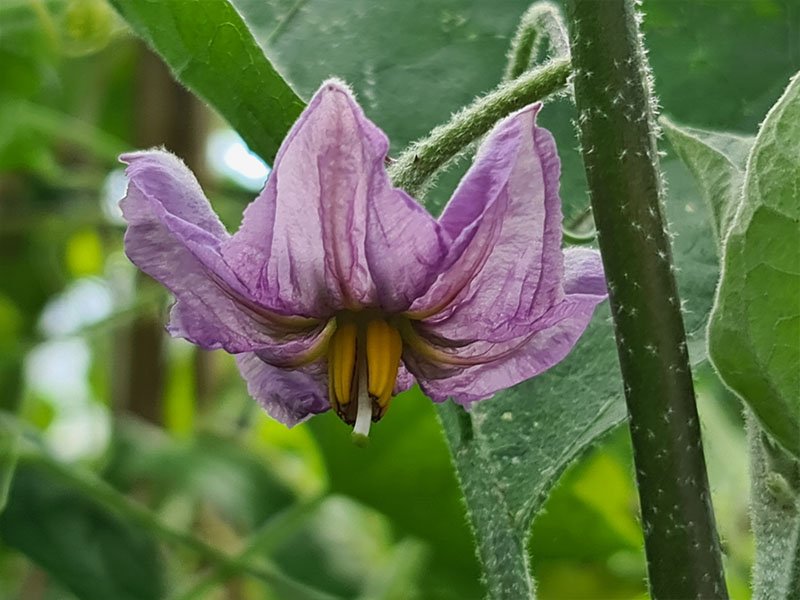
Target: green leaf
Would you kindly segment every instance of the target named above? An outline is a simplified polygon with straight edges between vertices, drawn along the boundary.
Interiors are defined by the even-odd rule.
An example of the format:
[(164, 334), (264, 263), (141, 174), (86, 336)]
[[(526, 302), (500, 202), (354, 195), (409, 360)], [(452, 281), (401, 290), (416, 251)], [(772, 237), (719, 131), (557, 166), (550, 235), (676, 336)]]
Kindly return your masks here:
[(240, 134), (252, 150), (271, 163), (283, 138), (304, 107), (304, 103), (284, 80), (264, 54), (242, 18), (228, 0), (112, 0), (114, 5), (137, 33), (159, 53), (172, 70), (176, 79), (210, 103)]
[[(308, 518), (270, 552), (270, 556), (280, 570), (291, 577), (341, 598), (354, 598), (359, 597), (376, 598), (363, 593), (370, 579), (390, 571), (395, 557), (392, 528), (390, 521), (372, 509), (359, 504), (346, 497), (333, 495), (327, 497)], [(403, 582), (406, 590), (413, 587), (420, 574), (412, 571), (408, 573), (410, 577)], [(348, 527), (342, 527), (342, 523), (347, 523)]]
[(159, 430), (134, 422), (120, 424), (111, 464), (107, 470), (114, 478), (113, 484), (124, 489), (145, 481), (165, 497), (179, 489), (197, 502), (207, 503), (217, 509), (224, 518), (240, 530), (251, 529), (292, 504), (296, 499), (295, 494), (276, 475), (262, 457), (226, 438), (210, 433), (200, 433), (184, 441), (176, 441)]
[(725, 241), (722, 275), (709, 329), (709, 354), (723, 381), (749, 404), (767, 431), (796, 457), (800, 457), (800, 334), (800, 228), (800, 205), (797, 201), (797, 191), (800, 187), (800, 75), (793, 78), (782, 97), (770, 111), (759, 132), (747, 165), (742, 202)]
[[(463, 434), (457, 408), (445, 405), (440, 410), (458, 474), (463, 486), (491, 597), (520, 598), (520, 586), (526, 585), (527, 558), (524, 549), (530, 525), (563, 471), (626, 417), (614, 337), (607, 306), (601, 306), (586, 332), (567, 359), (549, 371), (475, 406), (472, 412), (472, 440)], [(703, 358), (704, 328), (711, 306), (718, 271), (708, 212), (703, 204), (693, 200), (697, 193), (686, 170), (676, 161), (667, 161), (663, 167), (671, 186), (666, 208), (675, 237), (674, 250), (679, 287), (686, 306), (685, 320), (691, 343), (690, 353), (694, 362)]]
[(615, 347), (607, 307), (602, 307), (571, 355), (563, 362), (543, 375), (496, 395), (492, 400), (477, 404), (468, 418), (461, 408), (451, 404), (443, 405), (439, 411), (465, 494), (490, 597), (511, 599), (531, 596), (533, 586), (528, 574), (526, 543), (532, 521), (565, 468), (593, 445), (598, 438), (625, 418)]
[(747, 157), (755, 139), (727, 133), (706, 131), (677, 125), (663, 116), (660, 121), (669, 140), (681, 159), (689, 168), (699, 185), (705, 199), (712, 211), (714, 230), (718, 243), (721, 244), (727, 233), (740, 202)]
[(47, 470), (22, 463), (17, 469), (6, 510), (0, 517), (0, 534), (4, 543), (21, 551), (83, 600), (155, 600), (164, 596), (164, 577), (158, 549), (154, 542), (137, 528), (125, 522), (56, 479)]

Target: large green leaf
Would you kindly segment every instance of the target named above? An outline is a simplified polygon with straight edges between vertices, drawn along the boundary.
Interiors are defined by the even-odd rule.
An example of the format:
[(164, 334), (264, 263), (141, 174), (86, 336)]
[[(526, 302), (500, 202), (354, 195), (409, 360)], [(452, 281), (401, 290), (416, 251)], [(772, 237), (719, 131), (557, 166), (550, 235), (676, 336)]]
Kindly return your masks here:
[(800, 76), (795, 76), (781, 98), (769, 113), (759, 132), (747, 165), (742, 202), (725, 240), (722, 277), (709, 329), (709, 354), (723, 380), (749, 404), (765, 428), (791, 453), (800, 458), (800, 293), (800, 206), (797, 195), (800, 188)]
[(275, 69), (256, 42), (242, 18), (227, 0), (113, 0), (114, 5), (138, 34), (162, 56), (178, 80), (207, 101), (237, 130), (253, 151), (270, 163), (273, 159), (281, 141), (305, 105)]
[(163, 567), (156, 544), (134, 526), (121, 520), (99, 505), (57, 480), (47, 470), (29, 465), (20, 465), (17, 470), (5, 512), (0, 517), (0, 535), (4, 543), (24, 553), (82, 600), (156, 600), (164, 595)]
[(533, 586), (529, 576), (526, 546), (531, 523), (564, 469), (603, 434), (621, 421), (625, 415), (615, 349), (607, 308), (602, 308), (585, 335), (568, 358), (546, 374), (497, 395), (490, 401), (478, 404), (468, 418), (459, 407), (448, 403), (439, 410), (466, 498), (490, 598), (523, 598), (532, 595)]

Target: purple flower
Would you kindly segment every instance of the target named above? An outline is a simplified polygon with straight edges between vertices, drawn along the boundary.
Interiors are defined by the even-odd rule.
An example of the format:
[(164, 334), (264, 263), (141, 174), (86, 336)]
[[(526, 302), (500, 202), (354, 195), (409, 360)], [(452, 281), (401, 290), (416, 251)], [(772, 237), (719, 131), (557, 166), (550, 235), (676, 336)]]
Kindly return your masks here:
[(232, 237), (216, 217), (192, 173), (174, 155), (158, 150), (123, 155), (130, 183), (121, 205), (129, 227), (124, 239), (127, 254), (138, 267), (170, 289), (176, 298), (167, 330), (202, 347), (233, 352), (251, 395), (275, 418), (290, 426), (332, 407), (360, 435), (385, 414), (392, 397), (417, 382), (436, 403), (451, 398), (465, 406), (538, 374), (564, 359), (588, 324), (595, 306), (607, 296), (599, 254), (588, 249), (561, 249), (560, 165), (552, 135), (534, 123), (541, 104), (528, 107), (498, 123), (481, 147), (472, 165), (438, 221), (403, 191), (392, 187), (384, 166), (389, 144), (383, 132), (367, 118), (346, 87), (331, 80), (320, 88), (283, 142), (264, 190), (245, 212), (240, 230)]

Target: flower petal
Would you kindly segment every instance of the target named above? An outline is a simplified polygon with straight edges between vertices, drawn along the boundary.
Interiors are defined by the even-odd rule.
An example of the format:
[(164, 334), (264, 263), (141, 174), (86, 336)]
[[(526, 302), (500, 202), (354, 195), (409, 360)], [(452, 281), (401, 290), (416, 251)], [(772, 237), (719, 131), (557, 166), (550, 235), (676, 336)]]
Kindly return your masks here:
[(424, 318), (437, 329), (437, 334), (452, 340), (484, 339), (498, 342), (517, 337), (530, 330), (532, 324), (563, 298), (563, 261), (561, 251), (561, 207), (558, 193), (560, 165), (553, 139), (549, 132), (536, 126), (535, 121), (540, 105), (536, 104), (520, 111), (498, 124), (479, 151), (474, 164), (462, 181), (440, 219), (441, 225), (455, 241), (449, 258), (450, 264), (425, 295), (412, 306), (410, 315)]
[[(416, 377), (423, 391), (434, 401), (441, 402), (450, 398), (463, 405), (491, 397), (495, 393), (538, 375), (564, 359), (582, 334), (590, 321), (595, 307), (602, 297), (590, 295), (569, 296), (553, 307), (538, 320), (532, 333), (500, 343), (480, 341), (455, 349), (451, 348), (444, 349), (458, 364), (448, 365), (434, 361), (413, 351), (407, 351), (404, 360), (408, 368)], [(476, 364), (464, 366), (471, 362)]]
[(404, 364), (401, 362), (399, 367), (397, 376), (393, 390), (391, 395), (396, 396), (408, 390), (415, 385), (416, 381), (415, 377), (411, 374)]
[(564, 288), (565, 293), (569, 295), (577, 295), (596, 296), (601, 300), (607, 297), (607, 286), (601, 256), (595, 249), (571, 247), (564, 250), (564, 261), (565, 265)]
[(265, 189), (247, 210), (241, 228), (224, 249), (225, 257), (261, 301), (309, 316), (328, 317), (337, 310), (377, 305), (390, 312), (403, 310), (430, 285), (439, 270), (449, 241), (437, 222), (405, 193), (392, 187), (384, 168), (389, 140), (366, 116), (345, 87), (336, 81), (328, 81), (317, 92), (284, 141)]
[(312, 415), (327, 411), (330, 407), (327, 400), (326, 377), (319, 364), (295, 370), (279, 369), (261, 360), (253, 353), (242, 353), (235, 356), (240, 373), (247, 383), (248, 392), (265, 410), (273, 418), (291, 427), (305, 420)]
[[(128, 164), (127, 173), (130, 180), (126, 195), (120, 204), (128, 224), (125, 240), (126, 253), (134, 264), (172, 291), (178, 301), (171, 311), (170, 332), (207, 349), (223, 348), (230, 352), (259, 350), (275, 354), (276, 360), (290, 361), (305, 353), (323, 331), (323, 324), (280, 315), (254, 302), (220, 253), (221, 246), (229, 236), (213, 211), (193, 175), (178, 158), (166, 152), (157, 150), (123, 155), (120, 160)], [(288, 332), (295, 335), (287, 343), (283, 338)]]

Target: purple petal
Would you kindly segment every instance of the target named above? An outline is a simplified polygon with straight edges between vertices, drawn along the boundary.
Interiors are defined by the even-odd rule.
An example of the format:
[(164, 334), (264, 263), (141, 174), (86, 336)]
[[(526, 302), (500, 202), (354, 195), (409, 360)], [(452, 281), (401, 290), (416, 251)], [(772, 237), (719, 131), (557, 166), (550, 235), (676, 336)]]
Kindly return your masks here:
[(326, 376), (317, 365), (295, 370), (280, 369), (264, 362), (251, 352), (236, 355), (236, 362), (242, 376), (246, 381), (248, 392), (265, 410), (271, 417), (291, 427), (305, 420), (312, 415), (327, 411), (330, 407), (327, 399)]
[(561, 210), (558, 192), (560, 165), (553, 139), (549, 132), (534, 125), (540, 104), (526, 108), (498, 124), (480, 150), (473, 166), (462, 181), (440, 220), (442, 226), (455, 240), (449, 259), (451, 263), (426, 294), (411, 307), (411, 314), (427, 318), (426, 324), (436, 329), (436, 334), (451, 340), (469, 340), (477, 338), (499, 342), (517, 337), (530, 330), (533, 323), (563, 298), (563, 260), (561, 250)]
[(416, 379), (401, 361), (393, 390), (392, 395), (395, 396), (408, 390), (416, 384)]
[(333, 81), (324, 83), (283, 142), (265, 189), (247, 210), (240, 230), (224, 248), (224, 255), (250, 289), (264, 303), (309, 316), (327, 317), (337, 310), (379, 306), (389, 312), (403, 310), (432, 283), (446, 252), (447, 238), (436, 221), (404, 192), (392, 187), (384, 168), (389, 140), (363, 113), (345, 86)]
[[(314, 322), (299, 322), (295, 319), (276, 314), (267, 308), (256, 304), (221, 255), (220, 248), (229, 237), (201, 190), (195, 178), (179, 159), (163, 150), (126, 154), (120, 159), (128, 164), (127, 173), (130, 180), (126, 195), (120, 204), (128, 224), (125, 240), (126, 253), (134, 264), (172, 291), (177, 301), (171, 312), (170, 332), (207, 349), (223, 348), (231, 353), (258, 350), (274, 356), (276, 361), (290, 361), (302, 354), (322, 335), (323, 326)], [(288, 331), (296, 335), (287, 343), (283, 338)]]
[(464, 405), (490, 397), (495, 393), (538, 375), (564, 359), (582, 334), (590, 321), (597, 302), (602, 300), (601, 296), (580, 295), (568, 296), (552, 308), (537, 321), (532, 332), (518, 338), (499, 343), (480, 341), (457, 348), (444, 348), (455, 364), (448, 365), (433, 361), (412, 351), (407, 351), (403, 359), (416, 377), (422, 389), (433, 401), (440, 402), (452, 397), (457, 402)]
[(601, 300), (607, 297), (607, 286), (601, 256), (596, 250), (572, 247), (564, 250), (564, 261), (565, 265), (564, 288), (565, 293), (569, 295), (575, 295), (598, 296)]

